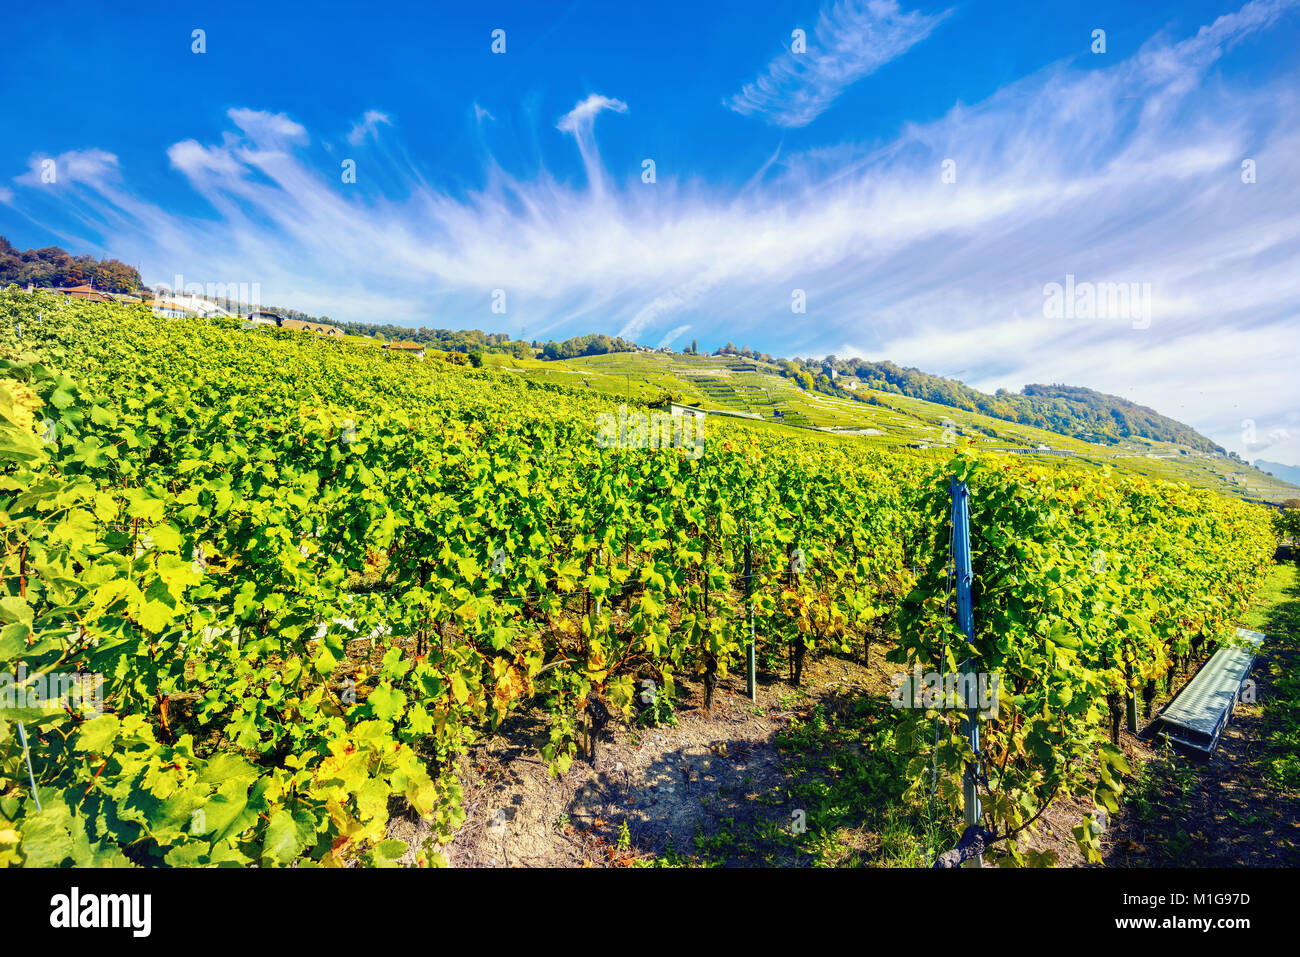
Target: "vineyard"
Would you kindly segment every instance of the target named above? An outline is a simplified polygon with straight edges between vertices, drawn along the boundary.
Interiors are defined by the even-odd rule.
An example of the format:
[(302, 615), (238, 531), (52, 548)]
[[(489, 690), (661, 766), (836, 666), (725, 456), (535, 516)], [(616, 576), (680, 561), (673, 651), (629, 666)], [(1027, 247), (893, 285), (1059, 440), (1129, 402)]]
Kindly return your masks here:
[[(456, 759), (518, 709), (537, 709), (549, 730), (541, 754), (558, 776), (592, 753), (607, 727), (688, 684), (701, 689), (707, 709), (722, 678), (744, 668), (752, 627), (762, 662), (782, 662), (796, 685), (809, 655), (884, 654), (897, 671), (955, 672), (967, 657), (1001, 679), (999, 709), (982, 723), (979, 755), (971, 753), (958, 710), (900, 707), (884, 716), (910, 801), (959, 822), (964, 769), (978, 762), (984, 825), (1004, 863), (1053, 864), (1017, 841), (1052, 802), (1080, 795), (1114, 812), (1129, 768), (1116, 744), (1127, 695), (1150, 692), (1178, 667), (1227, 641), (1271, 561), (1278, 540), (1265, 509), (1205, 492), (1088, 469), (954, 450), (942, 456), (869, 449), (851, 440), (710, 417), (704, 449), (607, 448), (596, 441), (598, 416), (618, 407), (600, 394), (227, 320), (165, 320), (138, 309), (10, 290), (0, 294), (0, 523), (3, 537), (0, 660), (10, 698), (0, 710), (0, 863), (11, 865), (390, 865), (408, 853), (435, 867), (464, 816)], [(949, 485), (954, 474), (970, 488), (976, 634), (969, 644), (950, 613)], [(28, 692), (49, 676), (94, 675), (96, 707), (50, 703)], [(411, 812), (432, 823), (431, 839), (414, 850), (388, 836), (391, 815)], [(1097, 860), (1098, 821), (1086, 816), (1074, 831), (1084, 855)]]

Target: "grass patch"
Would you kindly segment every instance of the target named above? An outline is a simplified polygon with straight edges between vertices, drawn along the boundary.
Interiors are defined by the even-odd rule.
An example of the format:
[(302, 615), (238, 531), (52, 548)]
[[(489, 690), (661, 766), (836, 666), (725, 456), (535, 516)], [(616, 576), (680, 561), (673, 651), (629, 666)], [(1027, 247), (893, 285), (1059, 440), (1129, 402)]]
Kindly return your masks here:
[(1293, 561), (1275, 566), (1262, 591), (1258, 602), (1244, 622), (1246, 627), (1265, 633), (1269, 674), (1272, 684), (1271, 693), (1260, 701), (1264, 714), (1265, 740), (1267, 747), (1266, 772), (1272, 784), (1287, 791), (1300, 792), (1300, 675), (1295, 666), (1300, 660), (1300, 566)]

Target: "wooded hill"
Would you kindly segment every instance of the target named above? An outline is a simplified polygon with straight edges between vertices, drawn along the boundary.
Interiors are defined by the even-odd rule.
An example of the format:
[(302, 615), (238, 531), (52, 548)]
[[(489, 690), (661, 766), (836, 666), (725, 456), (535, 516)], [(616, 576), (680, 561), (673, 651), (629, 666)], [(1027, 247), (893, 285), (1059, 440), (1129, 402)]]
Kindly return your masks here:
[(1135, 436), (1180, 444), (1203, 452), (1227, 454), (1224, 449), (1187, 425), (1125, 399), (1083, 387), (1054, 384), (1029, 384), (1019, 394), (1000, 389), (991, 396), (963, 383), (885, 361), (837, 360), (830, 362), (839, 374), (853, 376), (873, 390), (892, 392), (1096, 442), (1113, 442), (1121, 438)]
[(141, 278), (137, 270), (116, 259), (98, 259), (88, 254), (74, 256), (58, 246), (20, 251), (4, 237), (0, 235), (0, 289), (12, 283), (22, 286), (30, 284), (38, 287), (57, 288), (89, 284), (104, 292), (131, 293), (142, 287)]

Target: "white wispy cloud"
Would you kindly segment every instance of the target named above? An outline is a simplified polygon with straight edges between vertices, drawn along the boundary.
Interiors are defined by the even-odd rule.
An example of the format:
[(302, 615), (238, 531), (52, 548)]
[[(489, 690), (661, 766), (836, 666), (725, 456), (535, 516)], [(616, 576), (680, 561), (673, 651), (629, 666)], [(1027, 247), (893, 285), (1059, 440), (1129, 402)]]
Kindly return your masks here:
[[(387, 169), (396, 189), (341, 184), (311, 155), (307, 131), (287, 117), (251, 110), (231, 111), (232, 129), (215, 142), (181, 141), (168, 152), (174, 167), (213, 209), (208, 216), (178, 216), (123, 188), (114, 157), (88, 159), (76, 188), (53, 195), (24, 172), (11, 202), (37, 221), (72, 213), (82, 249), (111, 236), (111, 254), (144, 266), (146, 279), (260, 283), (263, 301), (339, 318), (504, 329), (526, 324), (534, 339), (596, 331), (670, 343), (692, 325), (705, 348), (733, 339), (784, 355), (858, 354), (961, 376), (979, 388), (1016, 387), (1030, 381), (1081, 384), (1120, 394), (1187, 421), (1230, 448), (1246, 451), (1243, 420), (1277, 440), (1269, 457), (1300, 464), (1300, 417), (1294, 385), (1295, 356), (1300, 349), (1300, 129), (1300, 89), (1293, 71), (1247, 85), (1216, 65), (1236, 47), (1280, 21), (1297, 0), (1255, 0), (1181, 40), (1158, 36), (1129, 57), (1098, 65), (1057, 64), (935, 121), (908, 127), (894, 142), (863, 148), (851, 143), (770, 159), (768, 172), (739, 186), (662, 180), (652, 188), (639, 182), (639, 168), (610, 177), (597, 153), (594, 121), (602, 112), (628, 112), (627, 103), (593, 93), (558, 122), (581, 152), (587, 181), (569, 184), (535, 168), (522, 175), (491, 159), (481, 188), (468, 192), (429, 185), (415, 168)], [(1150, 328), (1112, 320), (1058, 320), (1043, 315), (1043, 287), (1070, 274), (1080, 281), (1151, 283)], [(491, 312), (493, 289), (507, 292), (507, 316)], [(793, 289), (805, 290), (808, 314), (790, 312)], [(1256, 161), (1257, 183), (1242, 183), (1244, 159)], [(955, 161), (956, 183), (940, 180), (945, 159)], [(367, 169), (366, 184), (379, 179), (380, 156)]]
[(838, 0), (823, 7), (805, 51), (795, 52), (793, 46), (769, 62), (767, 70), (726, 101), (728, 108), (745, 115), (759, 115), (775, 125), (792, 128), (806, 126), (827, 109), (846, 88), (904, 54), (927, 37), (951, 10), (930, 17), (915, 11), (905, 13), (895, 0)]
[(377, 137), (378, 127), (382, 125), (391, 125), (390, 117), (385, 113), (375, 110), (367, 110), (360, 121), (355, 124), (347, 136), (348, 142), (354, 146), (359, 145), (368, 137)]
[[(28, 172), (14, 178), (14, 182), (24, 185), (38, 185), (45, 186), (80, 183), (93, 186), (104, 184), (118, 177), (118, 156), (99, 149), (71, 150), (53, 157), (39, 156), (30, 156)], [(52, 175), (47, 179), (46, 163), (53, 159)]]
[(667, 332), (658, 343), (656, 348), (664, 348), (670, 346), (693, 327), (689, 324), (684, 324), (675, 327)]
[(620, 100), (593, 93), (580, 102), (557, 122), (557, 130), (572, 134), (579, 149), (592, 193), (597, 197), (603, 196), (606, 188), (606, 179), (597, 148), (594, 135), (594, 120), (599, 113), (608, 110), (620, 113), (627, 112), (627, 104)]
[(580, 102), (571, 110), (563, 116), (557, 124), (557, 129), (576, 134), (590, 129), (596, 115), (605, 110), (611, 110), (622, 113), (627, 111), (627, 104), (620, 100), (593, 93)]
[(309, 138), (307, 129), (284, 114), (241, 108), (228, 109), (227, 115), (244, 134), (256, 144), (263, 147), (288, 145), (307, 142)]

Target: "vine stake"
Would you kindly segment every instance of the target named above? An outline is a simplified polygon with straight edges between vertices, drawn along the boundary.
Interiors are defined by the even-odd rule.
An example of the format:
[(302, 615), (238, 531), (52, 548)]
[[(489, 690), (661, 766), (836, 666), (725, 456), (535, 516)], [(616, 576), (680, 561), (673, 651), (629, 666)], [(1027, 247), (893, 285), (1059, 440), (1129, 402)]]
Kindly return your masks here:
[[(973, 645), (974, 630), (971, 588), (973, 577), (970, 548), (969, 517), (969, 492), (964, 481), (953, 476), (951, 480), (953, 549), (958, 626), (965, 635), (968, 646)], [(965, 825), (968, 830), (980, 823), (982, 811), (977, 789), (981, 769), (977, 760), (965, 769), (964, 786)], [(979, 708), (966, 708), (966, 729), (968, 741), (974, 754), (979, 755)], [(967, 689), (975, 686), (974, 661), (968, 656), (961, 662), (962, 688)], [(972, 867), (982, 867), (982, 855), (977, 855), (970, 859)]]
[(18, 724), (19, 733), (29, 776), (33, 797), (38, 813), (42, 810), (37, 791), (33, 773), (28, 742), (23, 722), (19, 721)]

